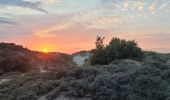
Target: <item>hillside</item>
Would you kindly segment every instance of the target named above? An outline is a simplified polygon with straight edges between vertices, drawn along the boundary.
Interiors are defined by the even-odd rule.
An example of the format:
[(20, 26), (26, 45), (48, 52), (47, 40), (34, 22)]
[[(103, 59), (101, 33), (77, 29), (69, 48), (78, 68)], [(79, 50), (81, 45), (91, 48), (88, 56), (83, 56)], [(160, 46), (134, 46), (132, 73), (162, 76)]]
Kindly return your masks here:
[(0, 43), (0, 73), (10, 72), (11, 71), (28, 72), (34, 71), (36, 72), (42, 70), (54, 70), (61, 66), (65, 67), (69, 67), (74, 65), (71, 55), (69, 55), (61, 53), (47, 53), (32, 51), (19, 45), (16, 45), (12, 43)]

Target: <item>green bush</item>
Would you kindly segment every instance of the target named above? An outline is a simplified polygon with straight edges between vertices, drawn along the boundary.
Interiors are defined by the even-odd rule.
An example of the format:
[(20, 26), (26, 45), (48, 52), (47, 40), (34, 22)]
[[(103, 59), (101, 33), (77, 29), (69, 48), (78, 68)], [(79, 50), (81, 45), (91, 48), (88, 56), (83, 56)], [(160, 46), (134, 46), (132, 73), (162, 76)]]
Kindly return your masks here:
[(141, 48), (139, 48), (137, 42), (133, 41), (135, 40), (129, 41), (127, 41), (123, 39), (122, 40), (118, 38), (114, 38), (110, 41), (109, 45), (105, 46), (104, 47), (103, 39), (104, 41), (104, 37), (97, 37), (96, 41), (95, 45), (96, 43), (96, 47), (93, 51), (92, 49), (92, 54), (93, 54), (90, 60), (90, 63), (93, 65), (99, 64), (100, 65), (108, 64), (112, 61), (116, 59), (132, 58), (133, 59), (141, 59), (143, 56), (143, 52)]

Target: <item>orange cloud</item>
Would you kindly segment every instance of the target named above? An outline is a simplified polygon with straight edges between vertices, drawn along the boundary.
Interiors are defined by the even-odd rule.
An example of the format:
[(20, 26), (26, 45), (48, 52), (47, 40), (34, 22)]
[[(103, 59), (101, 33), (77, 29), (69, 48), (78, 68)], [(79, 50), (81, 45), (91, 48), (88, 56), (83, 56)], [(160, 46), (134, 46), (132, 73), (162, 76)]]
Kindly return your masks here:
[(65, 23), (67, 24), (60, 24), (54, 25), (51, 27), (38, 31), (32, 34), (35, 36), (43, 38), (46, 37), (56, 37), (57, 36), (54, 32), (59, 30), (63, 30), (68, 28), (72, 26), (71, 25), (70, 23)]

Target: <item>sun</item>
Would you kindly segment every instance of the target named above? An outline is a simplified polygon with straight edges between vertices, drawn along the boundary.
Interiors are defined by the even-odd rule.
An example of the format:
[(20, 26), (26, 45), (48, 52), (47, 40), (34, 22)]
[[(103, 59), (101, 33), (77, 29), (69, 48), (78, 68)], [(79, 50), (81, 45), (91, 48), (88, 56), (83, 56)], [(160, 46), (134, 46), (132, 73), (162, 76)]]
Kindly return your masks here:
[(42, 51), (46, 53), (48, 53), (48, 49), (44, 48)]

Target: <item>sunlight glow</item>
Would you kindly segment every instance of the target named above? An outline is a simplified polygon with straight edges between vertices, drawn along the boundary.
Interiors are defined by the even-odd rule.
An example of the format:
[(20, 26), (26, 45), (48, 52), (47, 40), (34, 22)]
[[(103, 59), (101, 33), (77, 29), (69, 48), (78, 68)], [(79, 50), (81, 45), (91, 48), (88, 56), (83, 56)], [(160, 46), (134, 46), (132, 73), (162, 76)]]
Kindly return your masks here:
[(44, 48), (43, 51), (43, 52), (48, 53), (48, 49)]

